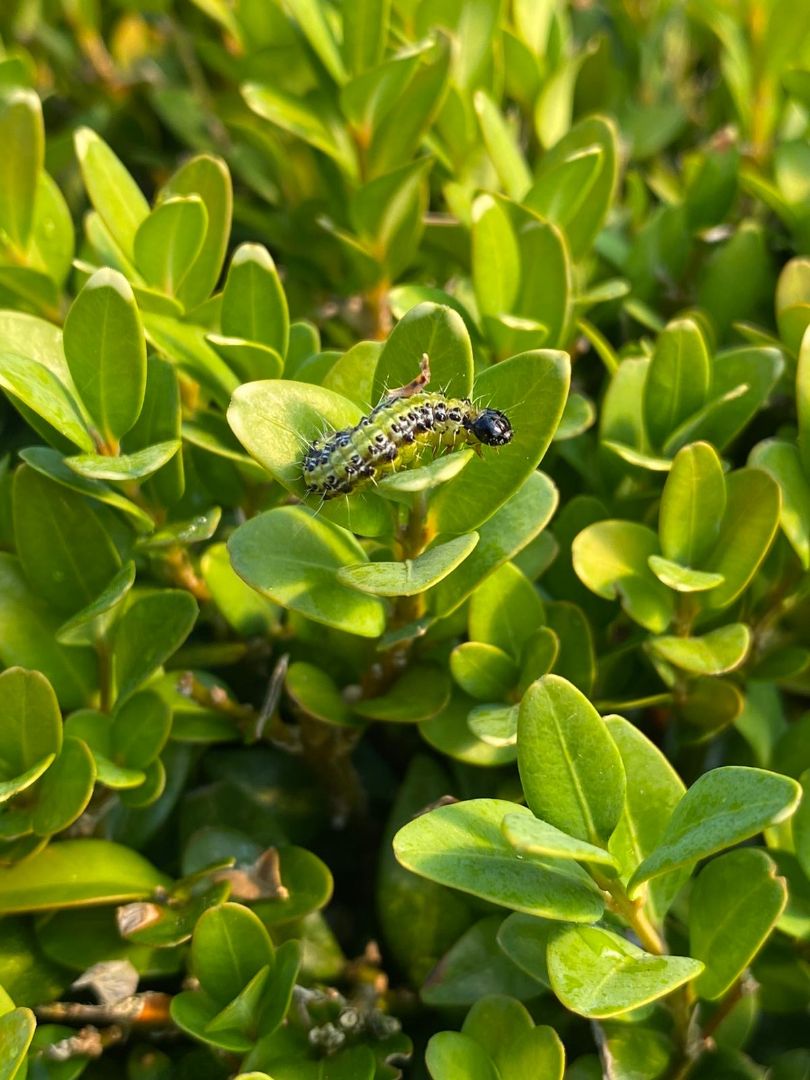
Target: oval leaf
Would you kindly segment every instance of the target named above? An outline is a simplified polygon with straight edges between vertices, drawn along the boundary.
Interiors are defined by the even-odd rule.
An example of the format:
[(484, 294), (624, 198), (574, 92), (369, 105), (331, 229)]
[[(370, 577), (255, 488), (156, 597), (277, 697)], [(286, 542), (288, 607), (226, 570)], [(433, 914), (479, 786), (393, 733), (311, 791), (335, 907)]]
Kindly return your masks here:
[(785, 879), (776, 876), (775, 864), (763, 850), (744, 848), (723, 855), (707, 864), (696, 879), (690, 898), (690, 953), (705, 964), (705, 968), (694, 987), (701, 998), (714, 1000), (722, 996), (750, 963), (763, 944), (786, 904), (787, 890)]
[(728, 766), (714, 769), (702, 775), (689, 789), (675, 808), (661, 842), (635, 871), (627, 887), (634, 895), (642, 883), (678, 867), (695, 862), (725, 848), (730, 847), (789, 817), (797, 807), (801, 794), (801, 787), (791, 778), (764, 770), (739, 766)]
[(686, 957), (649, 955), (620, 935), (599, 927), (569, 927), (554, 932), (548, 948), (548, 968), (552, 988), (565, 1006), (574, 1012), (592, 1019), (600, 1019), (620, 1015), (664, 996), (701, 973), (703, 966), (702, 962)]
[(621, 757), (602, 719), (589, 701), (575, 686), (559, 676), (546, 675), (529, 687), (521, 703), (518, 724), (518, 764), (526, 801), (535, 816), (578, 839), (604, 848), (623, 812), (626, 781)]
[(501, 824), (507, 813), (523, 813), (530, 817), (529, 811), (502, 800), (479, 799), (441, 807), (419, 817), (402, 828), (394, 838), (394, 854), (404, 867), (429, 879), (519, 911), (574, 922), (594, 922), (600, 917), (603, 907), (599, 892), (587, 876), (569, 873), (565, 864), (553, 859), (520, 859), (501, 834)]
[(146, 352), (143, 327), (133, 292), (126, 278), (115, 270), (101, 269), (88, 280), (71, 306), (64, 326), (64, 347), (68, 365), (79, 395), (105, 440), (115, 446), (122, 435), (132, 427), (140, 414), (146, 388)]
[(241, 578), (265, 596), (314, 620), (365, 637), (378, 637), (385, 629), (384, 609), (381, 600), (347, 587), (338, 581), (337, 573), (340, 568), (358, 563), (366, 558), (364, 550), (350, 533), (322, 519), (313, 517), (301, 507), (280, 507), (255, 517), (238, 528), (229, 539), (228, 546), (234, 568)]

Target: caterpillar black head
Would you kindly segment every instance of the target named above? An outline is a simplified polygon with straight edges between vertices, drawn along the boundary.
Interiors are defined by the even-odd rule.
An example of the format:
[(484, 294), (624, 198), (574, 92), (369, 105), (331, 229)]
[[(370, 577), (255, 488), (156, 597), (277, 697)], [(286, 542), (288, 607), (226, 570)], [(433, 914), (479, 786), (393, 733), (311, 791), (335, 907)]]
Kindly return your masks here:
[(481, 411), (475, 419), (469, 419), (464, 425), (479, 442), (485, 445), (498, 447), (508, 444), (513, 436), (513, 428), (507, 416), (499, 410), (487, 408)]

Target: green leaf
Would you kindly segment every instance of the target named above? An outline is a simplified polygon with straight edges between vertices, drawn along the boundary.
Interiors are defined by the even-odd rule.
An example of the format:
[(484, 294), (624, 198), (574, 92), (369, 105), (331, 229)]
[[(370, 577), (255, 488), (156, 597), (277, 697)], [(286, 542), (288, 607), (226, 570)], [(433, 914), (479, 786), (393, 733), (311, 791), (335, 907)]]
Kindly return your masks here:
[(462, 1028), (463, 1034), (467, 1035), (486, 1051), (495, 1063), (508, 1047), (528, 1032), (534, 1030), (534, 1021), (525, 1006), (515, 999), (505, 995), (494, 994), (483, 997), (472, 1006), (466, 1017)]
[(413, 666), (404, 672), (389, 690), (377, 697), (361, 699), (353, 704), (353, 711), (366, 718), (392, 722), (419, 723), (431, 718), (442, 710), (450, 698), (450, 683), (447, 674), (439, 667), (427, 664)]
[(330, 368), (323, 380), (324, 387), (340, 394), (352, 401), (365, 411), (372, 398), (372, 387), (374, 374), (382, 346), (382, 342), (360, 341), (340, 356)]
[(393, 958), (415, 983), (419, 984), (446, 951), (470, 925), (472, 917), (468, 898), (408, 872), (396, 860), (391, 843), (394, 833), (420, 809), (436, 799), (447, 790), (449, 779), (436, 758), (419, 754), (412, 757), (402, 782), (397, 790), (381, 846), (376, 886), (377, 907), (382, 931)]
[(658, 337), (646, 379), (644, 391), (644, 415), (649, 435), (654, 446), (661, 446), (667, 438), (680, 424), (704, 405), (708, 396), (711, 378), (711, 370), (707, 346), (699, 325), (691, 319), (680, 319), (669, 323)]
[(770, 348), (743, 348), (720, 354), (713, 359), (712, 399), (700, 410), (681, 424), (665, 443), (663, 449), (665, 454), (672, 454), (688, 442), (703, 440), (712, 443), (718, 452), (724, 450), (765, 404), (783, 370), (784, 362), (780, 351)]
[[(644, 784), (628, 783), (626, 791), (625, 807), (618, 824), (610, 839), (609, 848), (620, 864), (622, 881), (626, 883), (638, 864), (658, 846), (662, 839), (672, 814), (685, 792), (685, 786), (664, 754), (633, 724), (618, 715), (605, 717), (607, 728), (619, 751), (627, 777), (644, 777)], [(688, 876), (688, 870), (680, 869), (650, 882), (647, 889), (647, 904), (653, 915), (662, 919), (678, 890)]]
[(303, 97), (287, 94), (270, 85), (248, 82), (241, 87), (242, 95), (250, 110), (297, 138), (301, 139), (334, 160), (348, 177), (357, 178), (358, 168), (355, 148), (334, 106), (334, 99), (323, 94), (311, 93)]
[(516, 239), (508, 213), (502, 204), (489, 194), (481, 194), (474, 202), (472, 208), (472, 273), (477, 303), (482, 316), (498, 316), (512, 311), (517, 297), (520, 280), (520, 255)]
[(40, 671), (27, 671), (20, 667), (10, 667), (0, 675), (0, 710), (4, 719), (0, 729), (0, 767), (4, 781), (20, 775), (35, 766), (40, 766), (43, 759), (60, 753), (62, 742), (61, 716), (56, 696), (47, 678)]
[(430, 357), (431, 387), (440, 388), (449, 396), (466, 397), (471, 393), (473, 374), (472, 347), (467, 329), (458, 313), (446, 306), (425, 302), (411, 309), (399, 322), (387, 340), (380, 354), (375, 371), (373, 393), (375, 401), (382, 399), (390, 388), (407, 385), (419, 372), (419, 359), (425, 353)]
[(747, 624), (735, 623), (710, 632), (700, 637), (687, 637), (669, 636), (652, 639), (648, 646), (651, 652), (677, 667), (696, 675), (719, 675), (734, 670), (744, 662), (751, 646), (752, 634)]
[(799, 256), (789, 260), (783, 268), (778, 280), (775, 292), (776, 319), (780, 337), (794, 356), (801, 352), (802, 341), (808, 322), (808, 301), (810, 301), (810, 265), (806, 257)]
[(122, 482), (142, 479), (151, 476), (171, 460), (181, 447), (181, 442), (178, 438), (147, 447), (129, 454), (120, 454), (114, 457), (96, 454), (70, 456), (64, 459), (68, 467), (77, 474), (92, 480), (104, 480)]
[(261, 379), (280, 378), (285, 362), (276, 350), (259, 343), (238, 338), (208, 333), (205, 340), (215, 349), (220, 356), (239, 376), (245, 382)]
[(510, 444), (490, 454), (484, 449), (481, 456), (472, 460), (462, 473), (443, 487), (432, 502), (431, 515), (439, 532), (458, 533), (476, 529), (486, 521), (513, 495), (536, 469), (548, 448), (562, 413), (570, 382), (570, 363), (567, 354), (548, 349), (520, 354), (489, 368), (476, 380), (475, 391), (477, 399), (505, 412), (513, 426), (514, 436)]
[(627, 614), (646, 629), (658, 634), (667, 628), (674, 615), (674, 599), (669, 589), (658, 580), (648, 565), (649, 556), (658, 555), (658, 539), (650, 528), (634, 522), (612, 520), (595, 522), (576, 536), (572, 548), (573, 566), (580, 580), (596, 594), (607, 599), (619, 597)]
[(718, 610), (731, 604), (748, 585), (767, 554), (779, 524), (780, 504), (780, 493), (777, 485), (768, 474), (758, 469), (746, 468), (730, 473), (726, 479), (727, 502), (716, 545), (706, 558), (704, 569), (722, 574), (725, 581), (706, 594), (704, 604), (708, 610)]
[(750, 464), (767, 472), (778, 485), (781, 492), (780, 524), (784, 532), (805, 569), (810, 568), (810, 480), (803, 466), (799, 446), (777, 439), (768, 439), (758, 444), (752, 451), (749, 458)]
[(338, 569), (337, 579), (340, 583), (366, 593), (379, 596), (408, 596), (420, 594), (443, 579), (465, 560), (478, 543), (478, 534), (473, 532), (433, 546), (415, 559), (401, 562), (367, 562)]
[(221, 543), (208, 546), (201, 560), (202, 575), (218, 609), (229, 625), (244, 637), (265, 636), (278, 621), (279, 609), (246, 584), (232, 569), (226, 545)]
[(141, 412), (146, 384), (146, 354), (142, 322), (132, 290), (126, 279), (115, 270), (103, 269), (96, 272), (86, 283), (69, 310), (64, 326), (64, 347), (68, 365), (81, 399), (106, 441), (114, 445), (134, 424)]
[(45, 447), (30, 447), (20, 452), (21, 459), (38, 472), (65, 487), (118, 510), (128, 517), (139, 533), (150, 533), (154, 528), (154, 521), (145, 511), (115, 490), (100, 482), (81, 477), (65, 465), (65, 459), (58, 451)]
[(170, 1015), (174, 1025), (199, 1042), (206, 1043), (220, 1051), (227, 1051), (233, 1054), (245, 1054), (252, 1048), (252, 1040), (237, 1029), (214, 1032), (208, 1030), (209, 1024), (216, 1018), (219, 1011), (217, 1004), (209, 995), (197, 990), (182, 992), (173, 996), (170, 1007)]
[(37, 801), (33, 809), (32, 822), (33, 831), (39, 836), (48, 837), (67, 828), (82, 815), (90, 800), (96, 778), (96, 767), (92, 753), (83, 741), (72, 736), (66, 736), (61, 752), (44, 776), (37, 789)]
[(198, 921), (192, 938), (191, 957), (192, 967), (203, 991), (222, 1007), (234, 999), (264, 965), (273, 966), (275, 955), (271, 939), (258, 917), (247, 908), (235, 903), (226, 903), (205, 912)]
[(451, 55), (450, 39), (439, 35), (431, 48), (419, 53), (419, 62), (414, 73), (396, 99), (396, 108), (389, 108), (384, 118), (378, 118), (368, 152), (368, 171), (370, 176), (382, 175), (413, 159), (420, 144), (442, 105), (448, 81)]
[(118, 622), (113, 647), (113, 664), (119, 700), (125, 699), (179, 648), (190, 632), (196, 619), (198, 608), (194, 599), (187, 591), (176, 589), (166, 589), (137, 597)]
[(513, 1043), (505, 1044), (498, 1055), (497, 1062), (501, 1080), (517, 1080), (529, 1076), (542, 1076), (552, 1080), (563, 1080), (565, 1065), (565, 1055), (564, 1046), (553, 1027), (542, 1025), (536, 1027), (525, 1033)]
[(7, 1014), (14, 1006), (14, 1002), (33, 1007), (41, 1002), (54, 1000), (64, 993), (69, 979), (64, 969), (55, 965), (42, 949), (39, 934), (35, 934), (31, 921), (23, 917), (5, 917), (3, 921), (3, 937), (0, 946), (0, 971), (2, 975), (3, 991), (0, 995), (0, 1014)]
[(34, 1035), (36, 1024), (34, 1013), (29, 1008), (15, 1008), (0, 1017), (0, 1080), (24, 1080), (26, 1073), (26, 1055)]
[(288, 380), (269, 380), (240, 386), (233, 396), (228, 413), (228, 420), (234, 432), (251, 455), (281, 483), (300, 497), (306, 495), (302, 474), (302, 461), (308, 445), (326, 429), (336, 430), (357, 424), (362, 416), (359, 407), (340, 395), (320, 387)]
[(265, 345), (275, 350), (282, 358), (286, 356), (289, 340), (289, 317), (286, 297), (273, 260), (266, 248), (257, 244), (243, 244), (237, 249), (232, 258), (222, 298), (221, 325), (223, 335), (242, 338)]
[(610, 1059), (615, 1080), (650, 1080), (655, 1077), (665, 1076), (673, 1058), (672, 1040), (661, 1031), (654, 1029), (651, 1024), (626, 1022), (620, 1018), (613, 1021), (606, 1021), (600, 1025), (604, 1040), (601, 1046)]
[(420, 996), (425, 1004), (439, 1007), (470, 1006), (488, 994), (506, 994), (521, 1001), (535, 1000), (543, 991), (543, 986), (497, 948), (497, 934), (502, 917), (499, 913), (480, 919), (465, 932), (441, 959), (422, 986)]
[(105, 142), (89, 128), (83, 127), (74, 132), (75, 147), (85, 187), (91, 202), (126, 257), (132, 260), (136, 231), (149, 214), (149, 206), (134, 180), (118, 158)]
[(810, 334), (805, 334), (799, 353), (796, 376), (796, 403), (798, 427), (798, 448), (805, 474), (810, 476)]
[(502, 831), (507, 840), (517, 851), (531, 855), (543, 855), (589, 863), (617, 870), (619, 865), (615, 857), (605, 849), (570, 836), (544, 821), (521, 814), (507, 814), (502, 823)]
[(123, 565), (94, 600), (75, 614), (62, 625), (55, 636), (60, 643), (69, 645), (92, 644), (104, 638), (115, 616), (116, 611), (134, 583), (136, 574), (135, 562), (130, 561)]
[(508, 196), (517, 202), (523, 200), (531, 185), (532, 177), (514, 134), (510, 129), (496, 103), (487, 91), (480, 89), (473, 95), (473, 102), (480, 126), (484, 144), (494, 167)]
[(384, 55), (390, 9), (390, 0), (361, 0), (357, 3), (347, 6), (343, 13), (343, 54), (347, 67), (352, 74), (356, 75), (377, 64), (382, 60)]
[(554, 442), (561, 442), (578, 437), (593, 426), (596, 416), (596, 410), (592, 401), (580, 393), (572, 393), (568, 398), (560, 423), (554, 437)]
[(548, 947), (548, 967), (552, 988), (564, 1005), (573, 1012), (594, 1019), (602, 1019), (623, 1014), (664, 996), (701, 973), (703, 965), (700, 961), (681, 956), (655, 956), (646, 953), (618, 934), (599, 927), (572, 927), (555, 930)]
[(483, 582), (473, 594), (470, 601), (468, 621), (468, 635), (471, 641), (477, 641), (496, 646), (516, 659), (520, 658), (526, 645), (545, 620), (544, 606), (537, 590), (532, 583), (518, 567), (511, 563), (507, 563)]
[(154, 889), (168, 886), (169, 880), (138, 853), (122, 845), (99, 839), (72, 839), (56, 841), (24, 862), (11, 867), (0, 867), (0, 914), (5, 914), (90, 905), (119, 903), (147, 899)]
[(547, 1026), (536, 1027), (527, 1009), (513, 998), (503, 995), (491, 995), (482, 998), (471, 1007), (463, 1026), (463, 1034), (470, 1036), (487, 1052), (501, 1080), (519, 1080), (531, 1076), (543, 1077), (547, 1080), (562, 1080), (565, 1056), (562, 1043), (554, 1030)]
[(688, 567), (700, 568), (716, 542), (726, 505), (726, 490), (722, 464), (715, 450), (708, 443), (695, 443), (680, 450), (674, 460), (663, 490), (659, 518), (659, 534), (662, 552), (665, 558)]
[(314, 518), (301, 507), (280, 507), (257, 516), (239, 527), (231, 536), (228, 546), (233, 566), (239, 576), (264, 596), (313, 620), (364, 637), (376, 637), (383, 633), (385, 626), (384, 608), (380, 600), (347, 587), (338, 581), (337, 574), (339, 568), (359, 563), (367, 558), (361, 546), (350, 533), (320, 518)]
[(120, 568), (121, 560), (109, 531), (109, 521), (82, 497), (25, 465), (15, 473), (13, 492), (14, 531), (23, 569), (30, 586), (62, 615), (71, 615), (94, 600)]
[(315, 0), (286, 0), (286, 7), (298, 24), (310, 45), (327, 71), (338, 84), (345, 82), (347, 76), (342, 57), (324, 8)]
[(702, 741), (713, 736), (733, 723), (741, 713), (744, 705), (744, 697), (734, 682), (714, 677), (699, 677), (693, 682), (684, 698), (679, 705), (679, 714), (687, 726), (684, 731), (684, 741)]
[(526, 801), (535, 816), (578, 839), (605, 847), (622, 813), (625, 793), (625, 775), (620, 755), (602, 719), (585, 696), (569, 682), (555, 675), (546, 675), (529, 687), (521, 701), (518, 728), (518, 764)]
[[(143, 772), (145, 778), (139, 785), (135, 786), (130, 784), (124, 785), (119, 782), (119, 793), (118, 798), (123, 806), (138, 810), (150, 806), (158, 801), (165, 791), (167, 780), (167, 773), (166, 768), (161, 758), (156, 758)], [(127, 770), (125, 776), (131, 777), (133, 770)], [(124, 777), (119, 774), (120, 779)]]
[(140, 225), (134, 239), (134, 258), (136, 266), (148, 284), (172, 296), (179, 295), (185, 281), (202, 249), (208, 225), (206, 205), (198, 195), (169, 197), (158, 205)]
[(285, 682), (287, 692), (299, 708), (303, 710), (306, 714), (326, 723), (342, 727), (356, 727), (357, 723), (353, 720), (351, 711), (334, 680), (325, 672), (308, 662), (293, 662), (288, 669)]
[(379, 485), (383, 493), (391, 494), (395, 497), (426, 491), (431, 491), (457, 476), (471, 461), (475, 452), (471, 449), (463, 449), (446, 456), (441, 456), (418, 467), (410, 470), (403, 470), (383, 477)]
[(224, 408), (239, 384), (239, 380), (206, 340), (206, 330), (202, 327), (181, 322), (173, 317), (156, 314), (147, 314), (144, 321), (146, 333), (150, 344), (163, 356), (210, 391), (215, 400)]
[(689, 593), (706, 591), (715, 587), (725, 580), (721, 574), (691, 569), (657, 555), (649, 555), (648, 560), (648, 565), (658, 579), (669, 588), (679, 592)]
[(114, 711), (110, 733), (110, 746), (115, 759), (128, 768), (142, 770), (150, 766), (163, 748), (169, 736), (172, 719), (170, 706), (154, 691), (143, 691), (130, 697)]
[(591, 116), (580, 121), (542, 157), (534, 184), (524, 201), (534, 211), (561, 227), (565, 232), (570, 244), (572, 257), (578, 260), (589, 250), (604, 222), (614, 197), (618, 176), (618, 133), (612, 120), (602, 116)]
[(589, 623), (582, 610), (575, 605), (564, 601), (559, 601), (548, 605), (546, 618), (549, 627), (558, 639), (559, 645), (558, 652), (553, 665), (557, 674), (565, 678), (585, 693), (589, 694), (594, 683), (596, 672), (596, 663), (592, 633)]
[(454, 691), (446, 707), (438, 714), (420, 725), (420, 733), (428, 744), (456, 760), (482, 767), (492, 767), (512, 762), (516, 759), (515, 740), (497, 742), (497, 740), (486, 742), (473, 733), (468, 721), (476, 702), (459, 691)]
[(600, 917), (603, 905), (598, 891), (584, 872), (577, 874), (568, 871), (574, 865), (552, 859), (519, 858), (501, 834), (501, 823), (507, 813), (530, 813), (514, 804), (495, 799), (479, 799), (440, 807), (420, 816), (402, 828), (394, 837), (394, 851), (399, 862), (408, 869), (429, 879), (518, 911), (573, 922), (593, 922)]
[(363, 185), (354, 193), (348, 207), (351, 222), (362, 243), (376, 261), (385, 265), (391, 275), (396, 275), (398, 267), (405, 266), (410, 262), (421, 239), (422, 221), (427, 205), (426, 178), (433, 163), (431, 158), (421, 157), (414, 162), (410, 162)]
[(477, 706), (469, 711), (467, 720), (470, 731), (479, 739), (493, 747), (511, 747), (517, 744), (518, 705), (509, 705), (486, 704)]
[(752, 848), (743, 848), (723, 855), (707, 864), (695, 880), (690, 899), (690, 953), (705, 964), (705, 969), (696, 982), (695, 988), (700, 997), (710, 1000), (721, 998), (750, 963), (765, 941), (787, 902), (787, 889), (784, 879), (777, 877), (775, 865), (764, 851)]
[(177, 297), (188, 311), (206, 300), (217, 284), (229, 241), (233, 200), (231, 179), (226, 163), (219, 158), (207, 155), (200, 155), (190, 159), (175, 172), (160, 193), (160, 199), (175, 196), (197, 196), (203, 201), (207, 214), (207, 228), (201, 248), (194, 262), (187, 270), (177, 291)]
[[(635, 452), (647, 455), (651, 453), (641, 405), (650, 361), (648, 357), (626, 357), (614, 368), (612, 361), (608, 366), (611, 376), (602, 404), (599, 431), (601, 441), (615, 452), (619, 452), (617, 444), (623, 444)], [(610, 474), (614, 480), (624, 474), (626, 470), (611, 462), (610, 454), (601, 454), (605, 463), (611, 470)], [(664, 466), (665, 472), (669, 469), (671, 462)]]
[(504, 701), (517, 680), (518, 671), (515, 663), (508, 654), (494, 646), (479, 642), (464, 642), (456, 647), (450, 655), (450, 670), (457, 685), (469, 695), (481, 701)]
[(41, 363), (26, 357), (14, 354), (3, 349), (0, 353), (0, 385), (12, 398), (15, 403), (19, 401), (24, 407), (43, 419), (50, 426), (83, 450), (93, 453), (95, 445), (82, 416), (78, 404), (53, 372)]
[(18, 560), (7, 553), (0, 553), (0, 658), (6, 666), (18, 665), (38, 669), (51, 683), (61, 704), (66, 708), (74, 708), (86, 704), (96, 685), (96, 661), (93, 652), (87, 649), (66, 648), (56, 643), (55, 635), (61, 620), (45, 603), (28, 588)]
[(546, 959), (549, 940), (557, 925), (554, 921), (514, 912), (501, 923), (497, 936), (497, 943), (501, 950), (509, 957), (524, 971), (546, 987), (550, 987)]
[(397, 103), (419, 66), (421, 56), (431, 50), (432, 44), (428, 39), (405, 48), (378, 66), (351, 79), (340, 88), (340, 103), (342, 112), (367, 141), (379, 124)]
[(88, 708), (71, 713), (65, 723), (65, 734), (73, 736), (84, 741), (92, 752), (98, 782), (112, 789), (123, 790), (139, 787), (144, 784), (147, 778), (143, 771), (136, 769), (129, 769), (113, 760), (109, 716)]
[(479, 528), (479, 542), (472, 554), (452, 573), (439, 583), (431, 594), (435, 614), (444, 616), (455, 610), (486, 577), (512, 558), (533, 539), (548, 523), (557, 506), (558, 494), (552, 482), (543, 473), (533, 472), (512, 497)]
[(792, 823), (792, 829), (796, 856), (806, 876), (810, 879), (810, 799), (807, 795), (807, 791), (810, 790), (810, 768), (802, 772), (800, 779), (803, 791), (803, 797)]
[(526, 208), (499, 198), (509, 211), (520, 254), (521, 280), (513, 311), (514, 315), (534, 320), (548, 328), (548, 337), (544, 344), (557, 348), (566, 345), (571, 310), (572, 292), (572, 273), (570, 257), (564, 235), (557, 227)]
[(767, 827), (789, 818), (798, 804), (802, 790), (794, 780), (768, 771), (740, 766), (724, 766), (703, 774), (688, 790), (676, 807), (659, 844), (640, 864), (627, 885), (632, 895), (642, 883), (678, 867), (687, 865), (757, 834)]
[(142, 539), (138, 545), (141, 550), (153, 550), (173, 547), (183, 544), (188, 545), (202, 543), (210, 539), (216, 532), (221, 519), (221, 508), (212, 506), (208, 511), (186, 521), (173, 522), (155, 532), (152, 536)]
[(443, 1031), (431, 1036), (426, 1049), (425, 1062), (432, 1080), (454, 1080), (463, 1076), (467, 1080), (498, 1080), (499, 1075), (485, 1050), (479, 1046), (477, 1042), (466, 1034), (450, 1031)]
[(4, 803), (19, 793), (26, 790), (43, 775), (55, 759), (56, 754), (50, 753), (38, 761), (27, 770), (9, 779), (0, 780), (0, 803)]
[(44, 163), (45, 137), (42, 109), (39, 98), (33, 90), (17, 88), (0, 98), (0, 143), (5, 149), (0, 164), (0, 229), (6, 236), (0, 240), (0, 246), (9, 241), (22, 253), (27, 246), (33, 223), (37, 183)]

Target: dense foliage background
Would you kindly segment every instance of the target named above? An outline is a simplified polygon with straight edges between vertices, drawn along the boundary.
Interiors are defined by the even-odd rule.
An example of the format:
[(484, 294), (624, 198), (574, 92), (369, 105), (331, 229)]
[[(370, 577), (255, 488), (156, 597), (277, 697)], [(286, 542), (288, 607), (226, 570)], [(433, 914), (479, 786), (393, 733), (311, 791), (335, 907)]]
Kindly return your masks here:
[[(5, 0), (0, 18), (0, 662), (0, 1078), (380, 1080), (401, 1075), (451, 1080), (810, 1077), (810, 806), (799, 802), (810, 756), (810, 141), (810, 5), (778, 0), (571, 3), (547, 0)], [(325, 505), (304, 494), (300, 459), (318, 434), (356, 422), (386, 391), (411, 380), (428, 352), (434, 388), (506, 411), (516, 438), (501, 451), (457, 452)]]

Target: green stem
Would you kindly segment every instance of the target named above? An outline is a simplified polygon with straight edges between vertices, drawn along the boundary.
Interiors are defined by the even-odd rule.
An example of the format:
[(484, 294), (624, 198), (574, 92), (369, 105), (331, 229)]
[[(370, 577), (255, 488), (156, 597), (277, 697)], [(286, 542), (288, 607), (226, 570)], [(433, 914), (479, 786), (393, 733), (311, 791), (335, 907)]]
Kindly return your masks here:
[[(630, 898), (619, 879), (611, 879), (599, 874), (594, 874), (597, 883), (609, 895), (608, 906), (627, 922), (646, 951), (655, 955), (665, 955), (668, 951), (667, 941), (645, 911), (643, 903)], [(695, 1002), (694, 990), (688, 983), (669, 994), (666, 1001), (672, 1016), (679, 1048), (679, 1056), (671, 1080), (686, 1076), (684, 1069), (688, 1067), (693, 1057), (689, 1029)]]
[(667, 951), (666, 941), (645, 912), (643, 902), (631, 900), (624, 887), (618, 879), (610, 879), (600, 874), (597, 879), (600, 887), (609, 894), (608, 906), (628, 923), (645, 949), (655, 955), (664, 955)]

